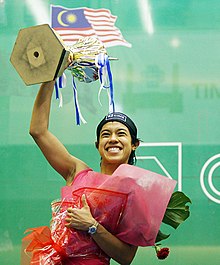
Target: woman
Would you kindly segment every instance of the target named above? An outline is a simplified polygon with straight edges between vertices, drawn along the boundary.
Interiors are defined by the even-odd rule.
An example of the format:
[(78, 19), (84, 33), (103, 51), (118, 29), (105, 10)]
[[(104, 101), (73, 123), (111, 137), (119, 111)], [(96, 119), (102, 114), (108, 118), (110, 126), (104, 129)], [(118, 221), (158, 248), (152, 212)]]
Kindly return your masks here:
[[(70, 231), (74, 230), (81, 231), (77, 234), (86, 234), (86, 238), (95, 242), (94, 250), (95, 254), (87, 253), (83, 253), (84, 257), (70, 257), (64, 253), (61, 263), (53, 263), (56, 264), (76, 264), (80, 265), (93, 264), (109, 264), (110, 257), (120, 264), (131, 264), (137, 250), (137, 246), (130, 245), (122, 241), (110, 232), (100, 223), (94, 218), (89, 207), (85, 194), (81, 195), (81, 208), (68, 207), (65, 222), (65, 227)], [(69, 153), (61, 142), (48, 130), (50, 110), (51, 100), (55, 82), (53, 81), (42, 84), (35, 101), (30, 127), (30, 133), (33, 138), (52, 167), (65, 179), (67, 189), (73, 185), (75, 177), (90, 170), (88, 166), (84, 162), (73, 156)], [(122, 164), (133, 164), (134, 152), (140, 143), (137, 137), (137, 129), (133, 122), (124, 114), (115, 113), (103, 119), (97, 128), (97, 139), (96, 146), (101, 156), (101, 174), (110, 175)]]

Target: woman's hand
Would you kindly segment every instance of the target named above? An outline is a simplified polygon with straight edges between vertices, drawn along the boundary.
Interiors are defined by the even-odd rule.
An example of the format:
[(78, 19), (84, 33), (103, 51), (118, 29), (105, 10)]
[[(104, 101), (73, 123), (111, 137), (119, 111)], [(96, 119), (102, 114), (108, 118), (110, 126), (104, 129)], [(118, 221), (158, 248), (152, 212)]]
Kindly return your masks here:
[(70, 53), (67, 60), (67, 64), (66, 68), (67, 68), (73, 64), (74, 59), (74, 55), (71, 51)]
[(91, 213), (90, 208), (87, 202), (85, 194), (83, 194), (81, 198), (83, 207), (81, 209), (73, 208), (68, 208), (67, 211), (67, 216), (65, 220), (66, 221), (66, 225), (65, 226), (69, 228), (74, 228), (78, 230), (87, 231), (88, 231), (89, 227), (93, 225), (95, 223), (95, 219), (93, 217)]
[[(131, 264), (138, 247), (129, 245), (120, 240), (109, 232), (99, 223), (96, 233), (92, 235), (92, 238), (107, 255), (112, 258), (120, 264), (126, 265)], [(82, 199), (81, 197), (83, 207), (81, 209), (71, 208), (67, 209), (66, 227), (80, 230), (84, 231), (88, 231), (89, 227), (93, 225), (96, 222), (91, 213), (90, 208), (87, 203), (85, 195), (82, 195)]]

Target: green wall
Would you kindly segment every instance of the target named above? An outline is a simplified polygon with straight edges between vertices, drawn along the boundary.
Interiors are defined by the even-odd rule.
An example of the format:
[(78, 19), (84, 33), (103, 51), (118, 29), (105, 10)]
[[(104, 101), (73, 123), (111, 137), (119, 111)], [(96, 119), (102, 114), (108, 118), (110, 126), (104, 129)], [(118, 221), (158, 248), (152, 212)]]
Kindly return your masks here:
[[(85, 7), (110, 9), (112, 13), (118, 17), (116, 25), (122, 32), (125, 39), (132, 44), (132, 48), (118, 46), (107, 49), (109, 55), (120, 59), (111, 63), (115, 93), (116, 108), (130, 115), (137, 124), (142, 145), (137, 152), (139, 166), (170, 176), (178, 181), (178, 186), (192, 199), (191, 216), (177, 231), (169, 230), (171, 237), (163, 244), (171, 248), (170, 257), (162, 264), (177, 265), (218, 265), (220, 258), (220, 228), (219, 224), (220, 214), (220, 171), (219, 167), (220, 153), (220, 127), (218, 123), (220, 107), (220, 15), (220, 2), (216, 0), (145, 0), (141, 1), (109, 0), (102, 1), (92, 0), (47, 1), (43, 0), (33, 1), (1, 0), (0, 5), (0, 155), (0, 265), (19, 265), (21, 239), (26, 228), (50, 224), (50, 202), (59, 196), (60, 187), (65, 184), (60, 176), (48, 165), (28, 133), (32, 107), (39, 85), (26, 87), (9, 61), (10, 56), (19, 29), (43, 23), (49, 23), (50, 4), (61, 5), (71, 8)], [(77, 83), (80, 105), (87, 124), (76, 127), (72, 98), (71, 75), (67, 72), (67, 86), (63, 89), (64, 105), (60, 110), (57, 101), (53, 98), (50, 128), (73, 154), (84, 160), (95, 170), (99, 170), (99, 156), (94, 146), (96, 124), (107, 112), (107, 95), (102, 91), (101, 99), (103, 106), (99, 105), (97, 98), (99, 86), (98, 81), (91, 84)], [(136, 265), (161, 263), (155, 256), (153, 248), (140, 248), (132, 264)], [(145, 5), (149, 4), (153, 28), (153, 32), (147, 30)]]

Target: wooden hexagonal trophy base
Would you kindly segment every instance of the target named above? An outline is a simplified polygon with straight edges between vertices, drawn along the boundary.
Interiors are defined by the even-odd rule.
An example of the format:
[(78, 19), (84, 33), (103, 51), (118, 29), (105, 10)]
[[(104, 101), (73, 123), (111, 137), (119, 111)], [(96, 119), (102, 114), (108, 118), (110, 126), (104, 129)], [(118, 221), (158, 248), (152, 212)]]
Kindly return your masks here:
[(69, 51), (65, 47), (62, 40), (54, 30), (47, 24), (43, 24), (41, 25), (35, 26), (22, 29), (19, 31), (10, 59), (11, 63), (19, 74), (26, 85), (31, 85), (45, 82), (53, 80), (57, 77), (61, 76), (68, 64), (67, 59), (69, 55)]

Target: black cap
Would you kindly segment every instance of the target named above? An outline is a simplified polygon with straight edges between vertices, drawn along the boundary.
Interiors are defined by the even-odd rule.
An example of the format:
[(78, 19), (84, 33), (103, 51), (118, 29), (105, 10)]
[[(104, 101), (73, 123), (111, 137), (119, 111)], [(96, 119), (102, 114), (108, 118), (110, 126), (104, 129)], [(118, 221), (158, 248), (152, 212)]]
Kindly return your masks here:
[(105, 124), (112, 121), (117, 121), (123, 124), (128, 128), (131, 135), (133, 141), (134, 139), (134, 142), (137, 138), (137, 128), (133, 121), (126, 115), (122, 113), (118, 112), (112, 112), (114, 113), (110, 113), (104, 117), (98, 125), (96, 130), (97, 140), (99, 140), (100, 132), (104, 124)]

